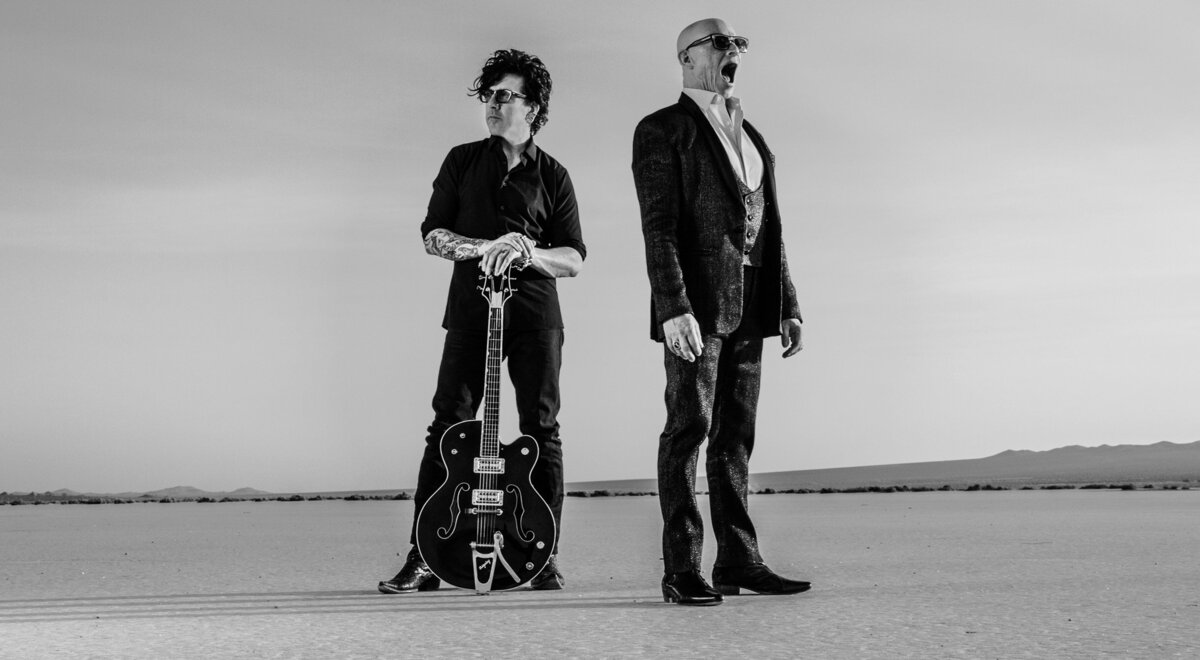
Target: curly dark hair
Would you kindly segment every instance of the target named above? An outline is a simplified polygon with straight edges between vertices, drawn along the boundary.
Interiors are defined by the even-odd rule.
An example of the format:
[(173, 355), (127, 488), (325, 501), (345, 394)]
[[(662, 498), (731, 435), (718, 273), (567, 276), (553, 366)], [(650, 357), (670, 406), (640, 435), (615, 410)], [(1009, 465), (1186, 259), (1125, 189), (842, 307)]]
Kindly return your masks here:
[(520, 76), (524, 81), (524, 91), (528, 102), (538, 105), (537, 115), (531, 123), (531, 134), (536, 134), (540, 128), (548, 122), (549, 106), (552, 84), (550, 73), (538, 57), (516, 49), (496, 50), (485, 63), (480, 74), (468, 90), (471, 96), (479, 96), (482, 90), (488, 89), (509, 74)]

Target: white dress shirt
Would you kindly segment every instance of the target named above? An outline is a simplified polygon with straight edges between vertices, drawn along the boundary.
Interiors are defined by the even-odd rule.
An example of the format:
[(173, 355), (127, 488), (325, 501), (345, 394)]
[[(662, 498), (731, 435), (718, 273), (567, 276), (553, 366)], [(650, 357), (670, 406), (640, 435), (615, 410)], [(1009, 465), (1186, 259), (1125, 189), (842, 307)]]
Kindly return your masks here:
[(697, 104), (718, 136), (724, 148), (734, 171), (739, 179), (751, 190), (757, 190), (761, 183), (763, 172), (763, 164), (760, 154), (749, 137), (742, 129), (743, 115), (739, 99), (735, 97), (726, 99), (714, 92), (684, 87), (683, 92)]

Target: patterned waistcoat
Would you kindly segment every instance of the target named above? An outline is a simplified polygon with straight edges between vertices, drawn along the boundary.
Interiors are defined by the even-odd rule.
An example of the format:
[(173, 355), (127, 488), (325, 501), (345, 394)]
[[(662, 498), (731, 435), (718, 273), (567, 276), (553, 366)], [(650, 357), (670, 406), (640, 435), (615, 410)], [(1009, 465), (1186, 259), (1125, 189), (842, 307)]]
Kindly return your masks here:
[(751, 191), (742, 180), (738, 178), (737, 183), (747, 209), (747, 215), (745, 225), (745, 244), (743, 258), (743, 265), (761, 267), (763, 262), (763, 251), (762, 228), (765, 197), (762, 184), (755, 190)]

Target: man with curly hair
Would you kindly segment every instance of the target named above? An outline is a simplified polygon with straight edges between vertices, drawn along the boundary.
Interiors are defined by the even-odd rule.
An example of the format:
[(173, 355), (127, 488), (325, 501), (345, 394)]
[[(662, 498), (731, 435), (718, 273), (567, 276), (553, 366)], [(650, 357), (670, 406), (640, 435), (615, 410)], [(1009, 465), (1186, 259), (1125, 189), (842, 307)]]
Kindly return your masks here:
[[(518, 50), (496, 50), (468, 91), (482, 102), (489, 138), (451, 148), (433, 184), (433, 191), (421, 230), (427, 254), (454, 261), (443, 325), (446, 335), (433, 402), (434, 418), (428, 429), (414, 500), (416, 513), (444, 479), (445, 469), (440, 453), (440, 439), (448, 426), (475, 418), (483, 393), (489, 304), (477, 290), (480, 271), (498, 274), (516, 264), (515, 292), (506, 304), (503, 351), (515, 393), (520, 432), (537, 440), (541, 452), (531, 483), (550, 506), (556, 525), (560, 525), (563, 496), (562, 454), (557, 417), (560, 406), (559, 377), (564, 332), (555, 278), (577, 276), (586, 257), (573, 185), (565, 167), (534, 144), (533, 136), (547, 123), (552, 82), (549, 73), (539, 58)], [(379, 591), (390, 594), (434, 590), (441, 585), (416, 550), (416, 520), (405, 565), (393, 578), (379, 583)], [(557, 565), (556, 547), (549, 563), (530, 583), (533, 589), (561, 589), (565, 581)]]

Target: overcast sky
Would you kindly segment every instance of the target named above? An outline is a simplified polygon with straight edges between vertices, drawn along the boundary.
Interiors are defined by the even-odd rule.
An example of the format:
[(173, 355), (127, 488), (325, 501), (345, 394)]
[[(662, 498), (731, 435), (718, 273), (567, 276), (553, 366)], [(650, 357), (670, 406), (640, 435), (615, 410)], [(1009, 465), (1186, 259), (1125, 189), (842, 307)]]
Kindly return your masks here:
[[(806, 323), (804, 352), (785, 361), (768, 344), (754, 472), (983, 457), (1003, 450), (1200, 440), (1200, 51), (1194, 44), (1200, 9), (1191, 2), (1056, 1), (644, 2), (206, 2), (4, 2), (0, 14), (0, 490), (126, 491), (188, 485), (216, 491), (248, 486), (274, 491), (412, 487), (430, 410), (450, 263), (425, 255), (418, 232), (439, 163), (450, 147), (486, 136), (480, 105), (465, 92), (491, 50), (514, 46), (541, 56), (555, 78), (550, 119), (537, 142), (571, 170), (590, 254), (581, 276), (559, 283), (567, 325), (561, 418), (567, 481), (651, 477), (663, 419), (661, 349), (648, 340), (648, 290), (630, 161), (631, 132), (640, 117), (677, 99), (681, 77), (673, 55), (676, 34), (692, 20), (719, 15), (753, 43), (738, 76), (737, 95), (775, 153), (788, 252)], [(510, 392), (506, 390), (501, 428), (516, 435)]]

